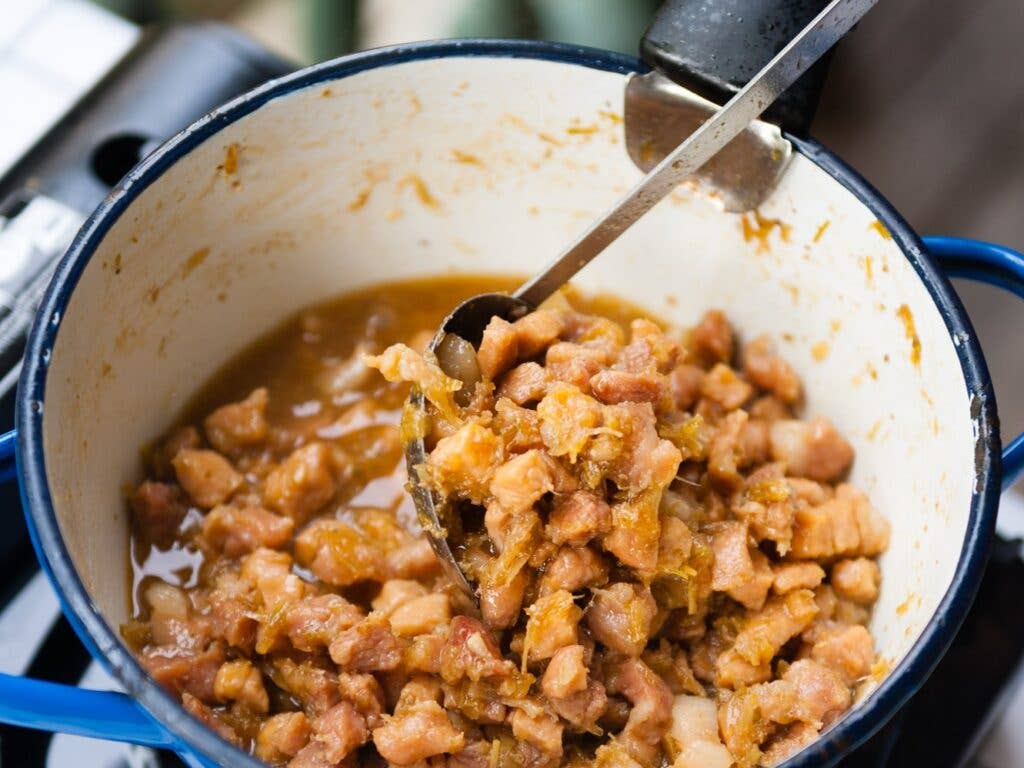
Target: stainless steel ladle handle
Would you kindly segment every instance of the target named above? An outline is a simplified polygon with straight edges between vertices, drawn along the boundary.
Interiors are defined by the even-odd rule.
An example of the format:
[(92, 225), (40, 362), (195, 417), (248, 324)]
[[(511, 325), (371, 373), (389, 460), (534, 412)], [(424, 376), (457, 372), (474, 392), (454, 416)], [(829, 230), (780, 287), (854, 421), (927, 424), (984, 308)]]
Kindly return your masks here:
[(760, 115), (813, 64), (822, 56), (872, 8), (878, 0), (834, 0), (700, 128), (685, 140), (550, 264), (517, 290), (514, 296), (535, 307), (561, 287), (655, 205), (702, 166)]

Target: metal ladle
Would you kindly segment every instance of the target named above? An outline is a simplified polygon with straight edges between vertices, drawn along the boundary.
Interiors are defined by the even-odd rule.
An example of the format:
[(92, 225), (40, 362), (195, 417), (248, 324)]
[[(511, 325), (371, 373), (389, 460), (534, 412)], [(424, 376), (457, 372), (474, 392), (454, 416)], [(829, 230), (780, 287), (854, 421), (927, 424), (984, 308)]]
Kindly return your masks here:
[[(446, 318), (427, 349), (436, 354), (443, 345), (461, 339), (477, 347), (488, 322), (495, 315), (512, 322), (530, 312), (561, 287), (655, 205), (737, 136), (824, 54), (878, 1), (876, 0), (834, 0), (702, 126), (681, 143), (576, 240), (565, 251), (511, 295), (495, 293), (482, 294), (464, 301)], [(424, 529), (447, 574), (476, 602), (477, 595), (455, 558), (447, 537), (451, 527), (451, 506), (421, 483), (415, 468), (426, 461), (425, 441), (421, 436), (406, 445), (409, 488)], [(425, 398), (416, 387), (410, 397), (410, 406), (425, 416)]]

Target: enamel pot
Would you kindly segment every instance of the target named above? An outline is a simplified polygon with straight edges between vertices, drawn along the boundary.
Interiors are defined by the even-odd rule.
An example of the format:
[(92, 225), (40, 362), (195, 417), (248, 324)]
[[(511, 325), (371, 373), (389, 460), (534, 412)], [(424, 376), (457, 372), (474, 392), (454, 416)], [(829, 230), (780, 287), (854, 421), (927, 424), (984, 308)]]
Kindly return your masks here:
[[(0, 720), (20, 725), (168, 747), (194, 765), (259, 765), (192, 718), (139, 665), (117, 633), (129, 610), (127, 567), (128, 516), (121, 489), (141, 478), (139, 447), (166, 429), (199, 386), (236, 352), (307, 305), (382, 281), (453, 272), (527, 273), (537, 269), (640, 176), (624, 150), (621, 108), (625, 78), (647, 65), (626, 56), (547, 42), (465, 41), (421, 44), (366, 52), (301, 70), (232, 101), (177, 135), (130, 172), (88, 220), (59, 266), (34, 323), (20, 383), (16, 433), (0, 438), (0, 451), (15, 467), (36, 552), (78, 634), (127, 693), (95, 692), (0, 675)], [(822, 145), (789, 131), (793, 158), (756, 215), (728, 213), (706, 196), (681, 187), (577, 277), (581, 289), (612, 291), (679, 325), (692, 324), (706, 307), (724, 308), (742, 334), (771, 333), (806, 385), (806, 414), (826, 414), (858, 452), (851, 477), (892, 524), (891, 546), (881, 559), (883, 585), (870, 627), (886, 669), (846, 715), (785, 765), (829, 766), (881, 727), (922, 684), (953, 638), (975, 595), (992, 537), (1000, 491), (1020, 473), (1024, 453), (1020, 438), (1002, 450), (991, 383), (977, 338), (947, 277), (955, 275), (991, 282), (1024, 296), (1024, 256), (995, 245), (947, 238), (920, 238), (871, 186)]]

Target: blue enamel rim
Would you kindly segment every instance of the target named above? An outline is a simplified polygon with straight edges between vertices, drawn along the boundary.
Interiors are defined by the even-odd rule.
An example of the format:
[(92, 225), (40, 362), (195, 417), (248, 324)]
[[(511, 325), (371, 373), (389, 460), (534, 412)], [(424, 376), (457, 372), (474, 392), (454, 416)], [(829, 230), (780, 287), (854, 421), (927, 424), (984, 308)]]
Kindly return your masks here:
[[(263, 766), (260, 762), (236, 749), (190, 716), (146, 674), (102, 617), (72, 565), (58, 525), (47, 483), (42, 434), (48, 350), (52, 348), (60, 327), (60, 319), (77, 282), (100, 240), (135, 198), (175, 162), (218, 131), (274, 99), (312, 85), (403, 62), (452, 57), (491, 57), (541, 59), (625, 74), (648, 69), (636, 58), (595, 49), (548, 42), (485, 40), (464, 40), (417, 44), (375, 50), (319, 64), (268, 83), (226, 104), (168, 141), (127, 175), (88, 219), (58, 267), (38, 313), (30, 335), (20, 385), (16, 416), (18, 429), (17, 464), (30, 531), (40, 562), (58, 589), (65, 614), (94, 656), (104, 662), (132, 697), (180, 741), (175, 748), (189, 752), (193, 761), (200, 755), (218, 765)], [(976, 470), (978, 479), (959, 562), (951, 584), (937, 610), (910, 652), (867, 700), (832, 729), (785, 764), (786, 768), (833, 766), (841, 756), (876, 732), (925, 681), (954, 637), (974, 597), (986, 562), (997, 510), (1001, 472), (998, 422), (990, 378), (975, 334), (962, 305), (945, 276), (927, 254), (919, 237), (885, 199), (845, 163), (814, 140), (789, 136), (796, 149), (851, 192), (881, 220), (927, 288), (953, 338), (978, 425)]]

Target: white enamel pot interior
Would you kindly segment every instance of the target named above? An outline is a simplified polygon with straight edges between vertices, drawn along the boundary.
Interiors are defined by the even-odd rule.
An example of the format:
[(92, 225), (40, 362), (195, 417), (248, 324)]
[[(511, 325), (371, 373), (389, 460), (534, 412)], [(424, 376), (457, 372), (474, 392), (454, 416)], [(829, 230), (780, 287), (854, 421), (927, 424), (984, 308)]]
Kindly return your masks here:
[[(195, 753), (221, 764), (251, 764), (249, 759), (192, 720), (145, 675), (118, 639), (117, 626), (127, 618), (127, 516), (121, 488), (140, 479), (139, 447), (167, 428), (196, 389), (237, 351), (305, 306), (381, 281), (454, 272), (528, 273), (538, 268), (640, 176), (624, 152), (621, 107), (625, 74), (639, 64), (625, 57), (555, 45), (467, 42), (370, 52), (300, 72), (242, 97), (177, 137), (132, 172), (87, 224), (59, 271), (34, 332), (21, 388), (19, 464), (34, 535), (73, 622), (133, 696)], [(892, 524), (892, 544), (881, 560), (884, 580), (870, 629), (891, 672), (838, 725), (786, 765), (827, 765), (876, 730), (923, 681), (952, 637), (976, 588), (994, 518), (998, 446), (987, 373), (961, 306), (898, 215), (841, 162), (814, 143), (796, 141), (797, 152), (780, 185), (760, 209), (761, 222), (777, 220), (763, 238), (744, 236), (744, 216), (724, 213), (710, 200), (681, 188), (577, 277), (580, 289), (616, 293), (677, 324), (690, 324), (708, 307), (724, 308), (744, 337), (770, 332), (807, 387), (806, 415), (826, 414), (857, 448), (852, 477)]]

